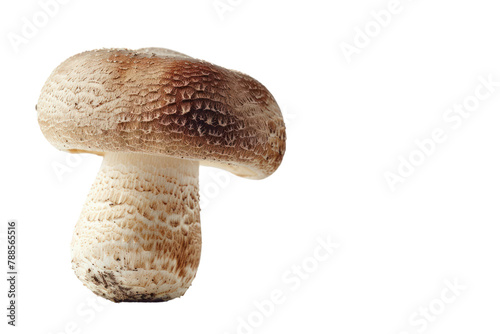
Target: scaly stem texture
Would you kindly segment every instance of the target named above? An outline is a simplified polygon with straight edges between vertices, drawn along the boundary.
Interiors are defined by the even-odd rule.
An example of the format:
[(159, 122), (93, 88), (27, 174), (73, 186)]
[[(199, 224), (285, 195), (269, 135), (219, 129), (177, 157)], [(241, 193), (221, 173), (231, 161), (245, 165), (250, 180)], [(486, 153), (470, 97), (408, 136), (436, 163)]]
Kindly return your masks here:
[(201, 253), (201, 236), (199, 200), (198, 171), (199, 167), (197, 162), (135, 153), (107, 153), (104, 158), (102, 165), (88, 196), (74, 232), (72, 243), (72, 266), (78, 278), (96, 294), (115, 302), (128, 301), (163, 301), (182, 296), (190, 285), (195, 276)]

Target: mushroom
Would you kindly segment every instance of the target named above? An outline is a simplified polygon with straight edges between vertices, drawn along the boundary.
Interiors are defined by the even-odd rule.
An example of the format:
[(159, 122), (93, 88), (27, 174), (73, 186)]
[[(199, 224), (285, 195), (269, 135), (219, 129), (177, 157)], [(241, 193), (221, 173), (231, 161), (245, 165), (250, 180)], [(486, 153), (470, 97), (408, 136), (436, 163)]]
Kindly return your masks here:
[(183, 295), (196, 275), (201, 253), (201, 235), (198, 172), (200, 165), (222, 168), (239, 176), (252, 179), (262, 179), (273, 173), (281, 163), (285, 150), (286, 133), (283, 118), (275, 99), (263, 85), (249, 76), (168, 49), (148, 48), (139, 50), (117, 49), (103, 49), (84, 52), (69, 58), (54, 70), (44, 85), (36, 107), (40, 127), (47, 140), (58, 149), (73, 153), (90, 153), (103, 156), (103, 161), (75, 228), (71, 244), (72, 266), (78, 278), (94, 293), (115, 302), (147, 302), (166, 301)]

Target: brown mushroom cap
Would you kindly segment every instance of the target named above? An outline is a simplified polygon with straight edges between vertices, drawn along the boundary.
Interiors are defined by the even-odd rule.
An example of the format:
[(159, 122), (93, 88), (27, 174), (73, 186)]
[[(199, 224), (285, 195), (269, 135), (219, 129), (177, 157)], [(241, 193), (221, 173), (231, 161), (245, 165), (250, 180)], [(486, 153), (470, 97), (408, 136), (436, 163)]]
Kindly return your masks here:
[(286, 134), (282, 115), (274, 98), (262, 84), (247, 75), (231, 70), (166, 49), (155, 48), (137, 50), (119, 49), (103, 49), (84, 52), (69, 58), (54, 70), (44, 85), (37, 106), (39, 124), (43, 133), (50, 143), (59, 149), (71, 152), (84, 152), (103, 155), (107, 152), (136, 152), (194, 160), (199, 160), (201, 164), (225, 169), (239, 176), (257, 179), (271, 175), (280, 164), (284, 154)]

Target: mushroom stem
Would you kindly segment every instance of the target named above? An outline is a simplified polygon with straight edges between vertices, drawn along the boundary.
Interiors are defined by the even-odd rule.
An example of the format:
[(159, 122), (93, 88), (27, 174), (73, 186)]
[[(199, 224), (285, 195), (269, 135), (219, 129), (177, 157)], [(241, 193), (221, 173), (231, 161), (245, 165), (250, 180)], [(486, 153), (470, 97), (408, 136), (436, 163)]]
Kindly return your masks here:
[(106, 153), (102, 165), (88, 196), (74, 232), (72, 243), (72, 266), (78, 278), (96, 294), (115, 302), (129, 301), (148, 302), (169, 300), (183, 295), (190, 285), (196, 274), (201, 252), (201, 236), (198, 176), (199, 162), (134, 153)]

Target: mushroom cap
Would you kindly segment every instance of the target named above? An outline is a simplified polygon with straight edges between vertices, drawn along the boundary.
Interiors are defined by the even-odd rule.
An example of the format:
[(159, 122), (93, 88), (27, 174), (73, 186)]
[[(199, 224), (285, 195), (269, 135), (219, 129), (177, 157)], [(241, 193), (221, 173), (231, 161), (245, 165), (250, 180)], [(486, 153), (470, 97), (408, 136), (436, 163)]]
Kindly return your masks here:
[(171, 50), (159, 48), (135, 49), (102, 49), (83, 52), (67, 59), (54, 70), (44, 85), (37, 105), (38, 121), (43, 134), (52, 145), (61, 150), (76, 153), (90, 153), (103, 155), (107, 152), (134, 152), (200, 161), (202, 165), (222, 168), (242, 177), (261, 179), (271, 174), (279, 167), (285, 151), (286, 132), (282, 114), (273, 96), (262, 84), (245, 74), (218, 66)]

